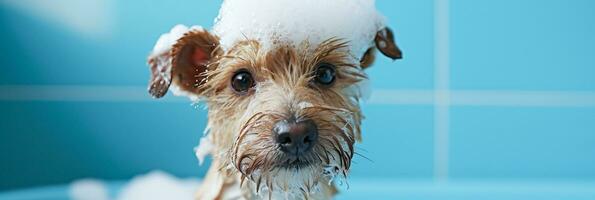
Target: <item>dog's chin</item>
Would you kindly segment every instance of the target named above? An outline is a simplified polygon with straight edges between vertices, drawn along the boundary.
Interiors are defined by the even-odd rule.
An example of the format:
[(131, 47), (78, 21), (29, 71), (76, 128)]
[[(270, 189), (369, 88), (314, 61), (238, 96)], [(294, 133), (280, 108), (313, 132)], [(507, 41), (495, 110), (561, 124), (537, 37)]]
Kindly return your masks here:
[(297, 161), (288, 165), (279, 165), (266, 171), (269, 173), (259, 173), (265, 170), (258, 170), (251, 178), (248, 188), (257, 199), (318, 199), (332, 191), (332, 183), (334, 179), (341, 181), (345, 181), (343, 173), (336, 164), (308, 163)]
[(306, 158), (302, 156), (298, 157), (292, 156), (290, 156), (276, 166), (279, 168), (287, 170), (298, 170), (303, 168), (314, 167), (320, 164), (316, 161), (314, 161)]
[[(320, 186), (320, 184), (329, 184), (324, 174), (324, 170), (321, 166), (309, 163), (296, 161), (293, 163), (280, 165), (274, 168), (267, 174), (263, 174), (262, 180), (263, 182), (260, 188), (267, 192), (269, 191), (269, 186), (275, 189), (271, 192), (292, 193), (300, 194), (303, 191), (308, 191), (317, 190)], [(263, 183), (267, 179), (272, 183)], [(257, 184), (257, 179), (256, 182), (252, 182)]]
[(281, 170), (298, 170), (304, 168), (309, 167), (313, 164), (303, 161), (299, 160), (295, 160), (297, 161), (283, 163), (276, 167), (279, 168)]
[[(329, 191), (333, 181), (337, 178), (345, 178), (348, 169), (343, 167), (347, 164), (336, 158), (341, 158), (338, 154), (336, 155), (331, 152), (327, 155), (320, 154), (316, 151), (310, 151), (298, 156), (286, 154), (279, 151), (262, 152), (259, 157), (248, 157), (242, 162), (233, 161), (237, 163), (242, 163), (241, 168), (244, 171), (239, 171), (242, 175), (241, 183), (246, 183), (244, 188), (260, 198), (265, 199), (270, 195), (275, 199), (315, 199), (316, 195), (320, 195), (321, 191)], [(286, 198), (286, 196), (293, 196), (296, 198)], [(329, 160), (324, 159), (328, 156)]]

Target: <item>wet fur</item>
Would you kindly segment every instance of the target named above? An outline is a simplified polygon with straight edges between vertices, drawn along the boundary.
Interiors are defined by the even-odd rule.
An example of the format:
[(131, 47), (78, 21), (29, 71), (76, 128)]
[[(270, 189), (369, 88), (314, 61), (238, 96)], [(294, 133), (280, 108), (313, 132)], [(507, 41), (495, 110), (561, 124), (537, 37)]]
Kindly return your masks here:
[[(209, 109), (209, 135), (216, 147), (214, 159), (218, 160), (218, 168), (228, 176), (239, 177), (244, 193), (254, 195), (265, 187), (270, 196), (277, 190), (302, 198), (309, 198), (317, 190), (332, 192), (335, 188), (328, 184), (330, 178), (323, 175), (323, 166), (338, 165), (343, 176), (347, 175), (354, 152), (353, 144), (360, 139), (360, 128), (361, 114), (358, 104), (358, 97), (348, 91), (354, 84), (366, 78), (352, 56), (346, 52), (347, 44), (339, 39), (330, 39), (313, 49), (307, 44), (303, 44), (299, 47), (281, 46), (271, 51), (262, 50), (256, 41), (249, 41), (242, 42), (210, 64), (204, 75), (205, 79), (199, 89), (206, 98)], [(303, 166), (291, 166), (292, 160), (287, 159), (275, 144), (271, 132), (274, 122), (291, 117), (314, 120), (319, 128), (319, 141), (302, 162), (308, 164)], [(229, 81), (237, 70), (249, 70), (253, 75), (257, 83), (255, 89), (244, 95), (238, 94), (231, 89)], [(333, 63), (337, 68), (337, 80), (331, 87), (321, 87), (312, 81), (314, 71), (317, 63)], [(331, 195), (325, 194), (327, 198)]]
[[(304, 42), (298, 45), (278, 43), (272, 48), (263, 48), (257, 41), (246, 38), (225, 51), (219, 47), (219, 38), (204, 30), (189, 31), (179, 39), (169, 52), (149, 56), (149, 64), (152, 72), (149, 87), (150, 94), (157, 98), (164, 96), (171, 84), (175, 93), (203, 100), (208, 108), (207, 137), (214, 147), (211, 151), (213, 160), (202, 185), (197, 192), (197, 199), (331, 199), (337, 191), (331, 180), (336, 176), (347, 177), (355, 151), (354, 144), (361, 139), (360, 125), (362, 116), (359, 106), (360, 91), (359, 84), (368, 79), (363, 70), (373, 64), (375, 49), (393, 59), (400, 59), (402, 54), (394, 42), (392, 32), (387, 27), (377, 33), (375, 40), (377, 47), (372, 47), (362, 55), (349, 54), (349, 42), (339, 38), (331, 38), (314, 46)], [(298, 160), (280, 151), (274, 140), (272, 130), (275, 122), (289, 118), (298, 120), (306, 119), (314, 121), (318, 128), (319, 138), (310, 151)], [(249, 91), (241, 94), (233, 90), (230, 81), (235, 73), (240, 70), (250, 71), (257, 85)], [(331, 86), (322, 86), (313, 81), (316, 68), (320, 63), (328, 63), (336, 66), (336, 80)]]

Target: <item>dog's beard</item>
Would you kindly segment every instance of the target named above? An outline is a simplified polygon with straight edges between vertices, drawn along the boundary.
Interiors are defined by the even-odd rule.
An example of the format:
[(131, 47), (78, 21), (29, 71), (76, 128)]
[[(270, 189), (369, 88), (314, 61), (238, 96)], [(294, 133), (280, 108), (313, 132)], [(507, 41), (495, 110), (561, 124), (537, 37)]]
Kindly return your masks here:
[(242, 127), (230, 152), (233, 167), (241, 174), (241, 184), (249, 183), (255, 194), (266, 196), (279, 192), (284, 195), (306, 198), (320, 190), (321, 184), (330, 184), (337, 176), (346, 178), (354, 154), (353, 145), (355, 141), (355, 132), (359, 130), (354, 120), (353, 113), (344, 109), (311, 105), (295, 112), (296, 119), (312, 119), (318, 126), (319, 138), (311, 150), (301, 156), (289, 155), (280, 150), (273, 137), (271, 131), (274, 122), (287, 118), (288, 116), (275, 112), (259, 112), (251, 116)]

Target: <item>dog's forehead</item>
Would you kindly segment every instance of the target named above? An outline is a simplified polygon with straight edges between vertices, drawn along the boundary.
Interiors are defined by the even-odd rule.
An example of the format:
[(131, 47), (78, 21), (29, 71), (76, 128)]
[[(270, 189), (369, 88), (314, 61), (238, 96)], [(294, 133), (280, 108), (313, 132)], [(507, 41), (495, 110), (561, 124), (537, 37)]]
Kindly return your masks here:
[(227, 0), (223, 2), (213, 30), (215, 34), (220, 37), (220, 45), (224, 50), (228, 50), (242, 40), (255, 40), (259, 42), (262, 48), (273, 48), (277, 45), (299, 45), (307, 42), (310, 47), (314, 47), (326, 40), (333, 38), (343, 39), (349, 42), (349, 51), (356, 56), (361, 56), (365, 50), (372, 46), (375, 35), (384, 25), (384, 18), (376, 11), (373, 0), (302, 0), (298, 1), (292, 0)]
[[(359, 65), (359, 61), (348, 52), (348, 47), (343, 40), (329, 40), (324, 42), (313, 48), (305, 45), (297, 46), (280, 46), (273, 48), (262, 48), (258, 42), (253, 40), (241, 41), (228, 51), (218, 62), (217, 69), (227, 72), (219, 75), (227, 76), (231, 76), (239, 71), (246, 70), (258, 77), (274, 78), (278, 79), (285, 78), (306, 78), (312, 76), (319, 65), (324, 64), (331, 64), (338, 74), (350, 74), (342, 76), (346, 81), (351, 81), (350, 77), (354, 74), (365, 75), (364, 71)], [(307, 81), (307, 79), (298, 79), (301, 81)], [(355, 79), (361, 79), (357, 75)]]

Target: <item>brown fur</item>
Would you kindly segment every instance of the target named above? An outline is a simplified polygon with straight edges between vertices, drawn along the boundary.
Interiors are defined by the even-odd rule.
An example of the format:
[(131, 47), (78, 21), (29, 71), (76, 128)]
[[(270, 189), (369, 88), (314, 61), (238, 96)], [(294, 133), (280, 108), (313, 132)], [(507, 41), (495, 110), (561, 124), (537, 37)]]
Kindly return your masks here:
[[(237, 45), (213, 65), (206, 74), (207, 80), (202, 86), (209, 108), (209, 126), (219, 128), (212, 128), (210, 133), (217, 152), (223, 152), (219, 155), (215, 155), (215, 159), (221, 159), (221, 169), (233, 168), (240, 176), (241, 181), (247, 178), (256, 183), (256, 189), (262, 184), (275, 189), (271, 179), (273, 174), (262, 173), (264, 171), (273, 171), (288, 162), (280, 153), (274, 143), (271, 133), (274, 122), (294, 115), (297, 119), (306, 118), (314, 120), (320, 127), (320, 143), (314, 148), (314, 152), (307, 157), (307, 162), (318, 165), (328, 164), (335, 159), (341, 167), (341, 171), (346, 174), (354, 154), (353, 145), (356, 139), (360, 138), (359, 124), (361, 113), (355, 101), (344, 95), (342, 90), (365, 78), (353, 63), (347, 62), (351, 57), (345, 52), (346, 44), (336, 39), (331, 39), (321, 45), (312, 52), (305, 50), (310, 47), (304, 43), (301, 48), (294, 49), (287, 46), (282, 46), (272, 51), (263, 51), (256, 41), (246, 41)], [(256, 77), (259, 92), (253, 91), (246, 95), (239, 95), (229, 88), (229, 81), (235, 72), (241, 69), (249, 70)], [(326, 88), (315, 85), (312, 81), (312, 73), (316, 64), (321, 62), (332, 63), (338, 67), (337, 82), (331, 87)], [(315, 176), (305, 184), (303, 190), (311, 190), (323, 177)], [(314, 106), (303, 109), (296, 108), (301, 101), (307, 101)], [(257, 170), (263, 175), (256, 177), (251, 175)], [(345, 124), (349, 124), (345, 132), (341, 129)], [(352, 124), (348, 123), (349, 119), (357, 123)], [(344, 142), (348, 149), (343, 149)]]
[[(257, 41), (246, 39), (225, 52), (218, 47), (218, 38), (205, 31), (194, 31), (184, 35), (168, 54), (151, 56), (149, 60), (153, 72), (150, 89), (152, 96), (161, 97), (167, 90), (170, 79), (180, 90), (204, 99), (208, 107), (208, 125), (210, 129), (207, 136), (213, 144), (213, 161), (202, 185), (197, 194), (197, 199), (262, 198), (273, 198), (275, 194), (291, 194), (290, 199), (330, 199), (336, 192), (334, 185), (329, 184), (331, 176), (325, 170), (329, 167), (340, 176), (347, 176), (355, 152), (354, 143), (361, 140), (360, 126), (362, 115), (359, 106), (359, 94), (353, 92), (353, 86), (367, 78), (362, 69), (370, 66), (374, 59), (374, 48), (371, 48), (359, 59), (348, 53), (348, 42), (335, 38), (331, 38), (316, 46), (305, 43), (295, 46), (278, 44), (273, 48), (263, 48)], [(284, 155), (274, 141), (272, 130), (275, 122), (289, 118), (313, 120), (318, 126), (319, 139), (311, 151), (300, 158), (301, 165), (295, 165), (298, 161)], [(238, 70), (245, 70), (251, 73), (257, 85), (246, 93), (235, 92), (231, 87), (231, 79)], [(319, 85), (313, 81), (315, 69), (321, 63), (329, 63), (336, 67), (336, 80), (331, 86)], [(160, 76), (161, 71), (171, 70), (172, 77)], [(389, 38), (384, 38), (384, 42), (392, 42), (392, 33)], [(385, 47), (380, 51), (399, 51)], [(165, 60), (171, 59), (171, 65), (159, 61)]]
[(366, 51), (360, 60), (360, 66), (364, 69), (365, 69), (371, 66), (373, 63), (375, 59), (375, 48), (372, 47), (367, 50)]
[(376, 46), (380, 51), (381, 53), (390, 58), (395, 59), (401, 59), (402, 57), (402, 53), (401, 51), (396, 44), (393, 33), (391, 29), (387, 27), (385, 27), (385, 28), (377, 32), (376, 36), (375, 37), (375, 42)]

